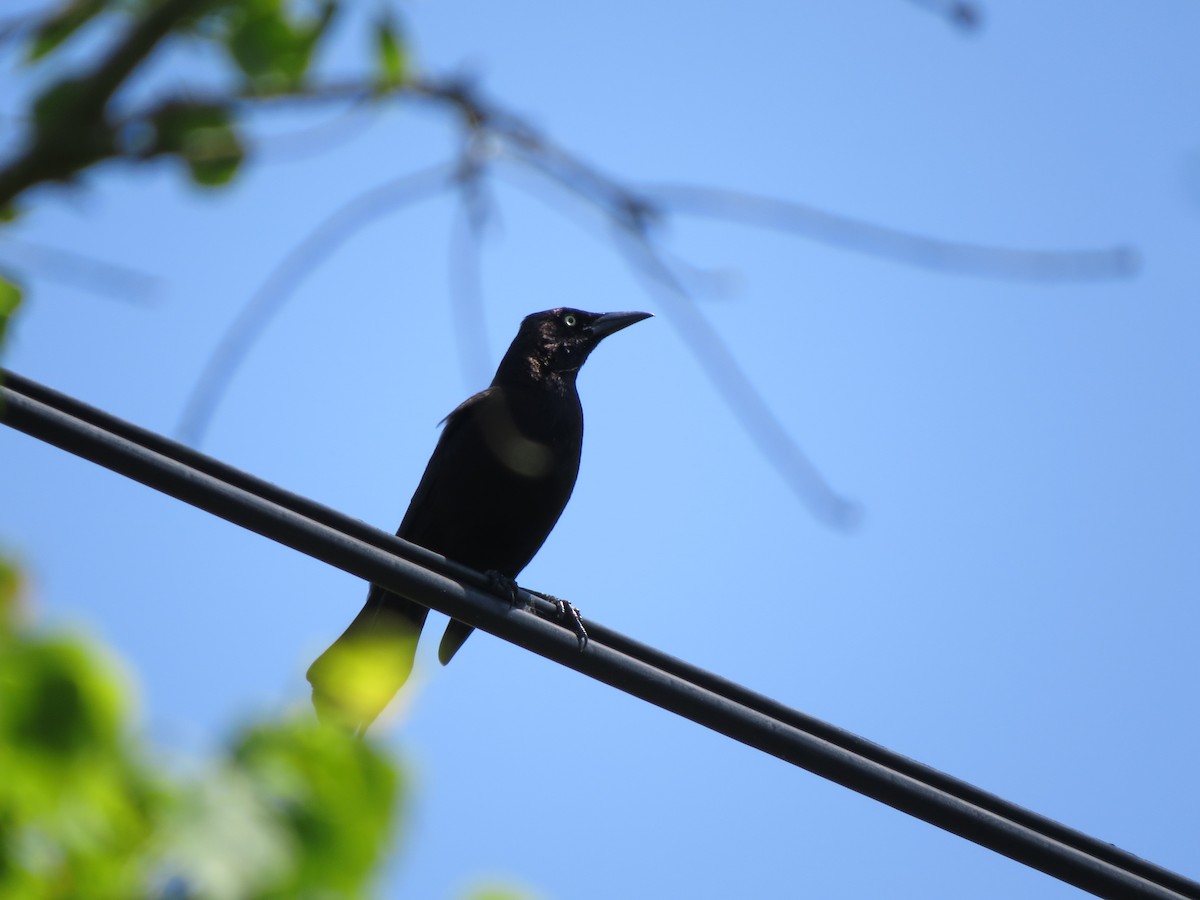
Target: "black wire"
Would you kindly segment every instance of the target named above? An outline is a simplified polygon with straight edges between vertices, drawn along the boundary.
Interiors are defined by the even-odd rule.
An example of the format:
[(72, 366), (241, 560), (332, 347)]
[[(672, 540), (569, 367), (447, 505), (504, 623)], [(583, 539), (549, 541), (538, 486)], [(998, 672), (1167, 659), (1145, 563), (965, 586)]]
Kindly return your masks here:
[(485, 576), (312, 501), (279, 488), (193, 450), (1, 369), (0, 418), (7, 424), (367, 580), (383, 586), (567, 666), (1104, 898), (1200, 898), (1200, 884), (1009, 802), (589, 621), (590, 642), (581, 654), (571, 629), (552, 623), (554, 605), (524, 592), (539, 615), (509, 605), (489, 592)]

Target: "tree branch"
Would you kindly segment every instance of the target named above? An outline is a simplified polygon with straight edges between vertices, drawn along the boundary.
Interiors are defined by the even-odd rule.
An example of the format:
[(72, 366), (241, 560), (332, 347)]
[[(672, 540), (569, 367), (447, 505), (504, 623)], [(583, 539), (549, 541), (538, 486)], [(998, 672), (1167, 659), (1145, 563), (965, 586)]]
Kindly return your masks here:
[(119, 153), (113, 137), (113, 130), (106, 117), (109, 101), (135, 70), (182, 20), (197, 13), (215, 0), (163, 0), (139, 19), (116, 46), (87, 74), (54, 84), (38, 101), (31, 138), (25, 150), (0, 170), (0, 209), (7, 208), (17, 196), (37, 184), (67, 179), (82, 168)]

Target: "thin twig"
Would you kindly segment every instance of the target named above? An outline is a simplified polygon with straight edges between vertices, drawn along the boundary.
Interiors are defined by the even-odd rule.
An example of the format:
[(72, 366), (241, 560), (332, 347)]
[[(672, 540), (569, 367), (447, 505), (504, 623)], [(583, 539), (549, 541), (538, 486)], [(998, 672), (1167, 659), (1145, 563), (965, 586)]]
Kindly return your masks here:
[[(836, 528), (851, 531), (862, 519), (862, 507), (835, 492), (771, 410), (769, 405), (738, 363), (735, 355), (703, 316), (687, 284), (681, 279), (652, 238), (651, 217), (638, 227), (636, 218), (627, 216), (615, 221), (609, 217), (610, 228), (596, 238), (612, 242), (645, 286), (661, 301), (671, 323), (677, 329), (716, 391), (764, 458), (773, 466), (800, 501), (819, 521)], [(579, 218), (565, 211), (542, 191), (519, 178), (511, 182), (578, 225)], [(578, 196), (569, 185), (559, 182), (545, 169), (525, 167), (516, 170), (539, 175), (541, 184)]]
[(1062, 250), (1040, 251), (989, 246), (932, 238), (843, 216), (800, 203), (722, 189), (680, 185), (664, 185), (646, 189), (646, 194), (659, 208), (680, 215), (702, 216), (797, 234), (830, 245), (938, 270), (983, 277), (1041, 281), (1076, 281), (1107, 280), (1135, 275), (1141, 264), (1136, 250), (1129, 246), (1090, 250)]
[(982, 28), (983, 22), (983, 15), (982, 8), (976, 4), (957, 0), (909, 0), (913, 4), (921, 7), (941, 17), (951, 25), (965, 32), (974, 32)]
[(72, 250), (50, 247), (14, 238), (6, 230), (0, 238), (0, 250), (10, 251), (7, 255), (17, 260), (21, 266), (42, 277), (71, 285), (118, 300), (144, 306), (151, 304), (161, 296), (165, 284), (164, 279), (129, 267), (90, 257)]
[[(483, 158), (495, 155), (575, 198), (579, 209), (593, 209), (613, 227), (621, 254), (655, 291), (721, 397), (767, 459), (795, 493), (824, 523), (850, 528), (861, 515), (858, 507), (835, 493), (772, 412), (725, 343), (695, 307), (693, 293), (676, 273), (657, 235), (661, 224), (675, 214), (702, 215), (800, 234), (808, 238), (914, 264), (984, 276), (1048, 280), (1110, 278), (1128, 274), (1136, 268), (1136, 257), (1129, 249), (1071, 252), (1032, 252), (936, 240), (835, 215), (808, 206), (731, 191), (673, 186), (644, 191), (630, 188), (541, 135), (518, 116), (485, 102), (468, 82), (425, 80), (411, 82), (402, 94), (448, 105), (457, 111), (464, 125), (464, 146), (456, 176), (464, 206), (453, 241), (452, 302), (458, 310), (455, 325), (464, 372), (473, 387), (487, 370), (479, 362), (487, 357), (478, 274), (479, 226), (490, 213), (485, 203)], [(303, 275), (337, 243), (357, 229), (360, 213), (341, 211), (294, 251), (245, 309), (209, 363), (202, 386), (193, 395), (184, 427), (195, 438), (235, 364)], [(363, 91), (362, 85), (339, 84), (310, 89), (310, 99), (351, 97)], [(371, 200), (372, 217), (386, 211), (386, 205), (410, 202), (402, 198)]]
[(481, 273), (484, 231), (491, 217), (493, 206), (487, 196), (482, 174), (476, 171), (461, 174), (459, 180), (459, 202), (453, 222), (450, 243), (448, 283), (453, 324), (451, 329), (458, 345), (458, 354), (465, 389), (473, 392), (485, 384), (493, 367), (487, 336), (483, 282)]
[(330, 119), (311, 126), (287, 132), (255, 135), (250, 142), (259, 157), (269, 163), (303, 161), (320, 154), (325, 153), (359, 137), (378, 120), (371, 113), (369, 101), (375, 98), (365, 95), (351, 100), (345, 109), (339, 111)]
[(407, 175), (358, 195), (324, 220), (317, 228), (290, 251), (246, 304), (225, 333), (208, 361), (187, 402), (178, 430), (183, 440), (196, 445), (201, 440), (213, 413), (234, 375), (252, 346), (298, 285), (347, 240), (376, 219), (447, 189), (453, 182), (454, 166), (441, 164)]
[(862, 507), (836, 493), (774, 413), (761, 393), (754, 385), (723, 338), (704, 317), (698, 305), (644, 236), (626, 229), (618, 229), (617, 243), (627, 261), (660, 300), (672, 323), (696, 358), (712, 386), (760, 452), (803, 504), (824, 524), (842, 530), (854, 530), (862, 520)]

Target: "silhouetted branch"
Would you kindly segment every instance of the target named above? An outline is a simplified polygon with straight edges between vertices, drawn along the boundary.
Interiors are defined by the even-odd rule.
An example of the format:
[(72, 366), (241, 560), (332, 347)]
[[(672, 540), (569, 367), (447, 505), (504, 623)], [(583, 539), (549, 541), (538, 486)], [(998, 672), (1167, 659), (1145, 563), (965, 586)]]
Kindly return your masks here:
[(454, 166), (437, 165), (374, 188), (354, 198), (328, 217), (307, 237), (292, 249), (243, 308), (210, 357), (186, 404), (179, 431), (184, 440), (196, 444), (201, 438), (214, 410), (249, 350), (298, 285), (343, 243), (372, 221), (450, 187), (453, 183)]

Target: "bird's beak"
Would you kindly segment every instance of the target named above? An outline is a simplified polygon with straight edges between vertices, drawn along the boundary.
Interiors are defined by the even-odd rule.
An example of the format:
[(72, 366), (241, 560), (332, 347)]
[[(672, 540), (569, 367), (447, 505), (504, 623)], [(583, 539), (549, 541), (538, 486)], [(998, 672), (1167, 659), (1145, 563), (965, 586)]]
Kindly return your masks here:
[(652, 316), (652, 314), (641, 312), (615, 312), (603, 314), (596, 319), (590, 327), (590, 331), (595, 340), (598, 341), (622, 329)]

